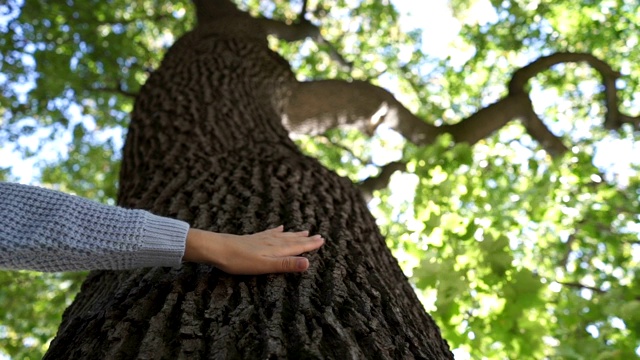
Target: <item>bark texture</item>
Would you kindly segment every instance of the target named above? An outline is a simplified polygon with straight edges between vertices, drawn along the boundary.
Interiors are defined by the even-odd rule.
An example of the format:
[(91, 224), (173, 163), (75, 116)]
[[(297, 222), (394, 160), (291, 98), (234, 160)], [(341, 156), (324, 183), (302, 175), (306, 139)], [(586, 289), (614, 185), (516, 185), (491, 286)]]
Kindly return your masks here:
[(201, 229), (240, 234), (256, 232), (284, 223), (286, 230), (307, 230), (324, 235), (327, 243), (317, 252), (309, 255), (312, 268), (304, 274), (252, 276), (230, 276), (210, 266), (187, 264), (178, 269), (157, 268), (118, 272), (94, 272), (86, 279), (81, 292), (65, 313), (61, 327), (45, 358), (50, 359), (365, 359), (449, 359), (453, 357), (436, 324), (425, 311), (387, 247), (357, 187), (299, 152), (280, 122), (295, 80), (285, 60), (268, 50), (262, 29), (244, 15), (215, 20), (214, 25), (202, 25), (178, 41), (167, 54), (161, 67), (150, 78), (137, 99), (125, 147), (120, 186), (119, 202), (121, 206), (148, 209), (155, 213), (182, 219)]

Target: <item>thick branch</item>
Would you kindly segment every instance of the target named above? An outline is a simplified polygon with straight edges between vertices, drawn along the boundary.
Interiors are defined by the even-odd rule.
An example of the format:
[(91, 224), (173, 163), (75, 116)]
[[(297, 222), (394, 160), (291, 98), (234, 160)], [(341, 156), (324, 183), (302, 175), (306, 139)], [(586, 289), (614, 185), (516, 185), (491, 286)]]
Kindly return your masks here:
[[(559, 53), (542, 57), (515, 72), (508, 86), (509, 94), (493, 104), (481, 109), (474, 114), (456, 124), (437, 127), (427, 123), (410, 112), (386, 90), (362, 81), (347, 82), (338, 80), (330, 80), (300, 83), (294, 88), (284, 118), (285, 125), (293, 132), (312, 134), (322, 133), (331, 128), (340, 127), (356, 128), (368, 134), (373, 134), (377, 126), (384, 122), (416, 145), (425, 145), (434, 141), (437, 136), (443, 133), (450, 133), (455, 141), (473, 144), (485, 138), (512, 120), (520, 119), (530, 134), (552, 155), (559, 155), (567, 151), (567, 147), (547, 127), (535, 112), (525, 86), (531, 78), (557, 64), (569, 62), (586, 62), (599, 72), (603, 79), (607, 111), (604, 127), (614, 129), (627, 122), (640, 129), (640, 116), (634, 117), (619, 113), (615, 81), (620, 75), (606, 63), (590, 54), (580, 53)], [(290, 24), (270, 19), (251, 19), (247, 13), (241, 11), (229, 0), (195, 0), (199, 23), (219, 23), (220, 19), (248, 19), (257, 28), (287, 41), (301, 40), (309, 37), (328, 47), (331, 57), (345, 66), (352, 66), (321, 36), (319, 28), (305, 18), (306, 2), (303, 3), (300, 19), (295, 23)]]
[(633, 125), (633, 126), (636, 130), (640, 130), (640, 115), (634, 117), (623, 114), (620, 114), (620, 121), (623, 123), (628, 123)]
[(541, 57), (515, 72), (509, 84), (509, 92), (521, 92), (530, 79), (542, 72), (547, 70), (553, 66), (561, 63), (574, 62), (586, 62), (596, 70), (604, 77), (617, 79), (621, 74), (615, 71), (605, 62), (588, 53), (556, 53), (548, 56)]
[(209, 24), (221, 19), (242, 17), (250, 19), (250, 15), (242, 11), (230, 0), (193, 0), (196, 10), (198, 25)]
[(540, 58), (515, 72), (509, 84), (509, 93), (525, 93), (525, 86), (531, 78), (555, 65), (562, 63), (574, 62), (584, 62), (588, 64), (600, 74), (602, 78), (602, 84), (604, 88), (605, 104), (607, 111), (604, 123), (605, 128), (610, 129), (617, 129), (624, 123), (632, 123), (637, 129), (640, 125), (640, 116), (632, 117), (621, 113), (618, 106), (618, 97), (615, 82), (622, 75), (616, 71), (607, 63), (588, 53), (570, 53), (565, 52), (554, 54)]
[(410, 112), (389, 92), (377, 86), (361, 81), (350, 82), (333, 80), (300, 83), (295, 89), (285, 116), (285, 123), (291, 131), (312, 134), (320, 133), (335, 127), (352, 127), (371, 134), (379, 124), (383, 122), (417, 145), (425, 145), (431, 143), (441, 133), (450, 133), (456, 142), (466, 142), (472, 144), (488, 136), (512, 120), (519, 119), (533, 138), (537, 140), (551, 155), (556, 156), (566, 152), (567, 148), (559, 138), (553, 134), (535, 112), (525, 86), (532, 77), (556, 64), (567, 62), (587, 62), (602, 75), (608, 112), (604, 123), (607, 128), (617, 128), (623, 123), (629, 123), (640, 129), (640, 116), (633, 117), (620, 113), (617, 106), (618, 102), (614, 81), (620, 76), (609, 65), (590, 54), (559, 53), (541, 58), (515, 72), (509, 84), (509, 94), (496, 102), (481, 109), (472, 115), (456, 124), (437, 127), (427, 123)]
[(535, 112), (531, 101), (527, 96), (527, 103), (525, 108), (527, 115), (523, 120), (524, 125), (530, 135), (552, 156), (559, 156), (569, 150), (560, 139), (552, 133)]
[(229, 37), (249, 39), (261, 42), (266, 42), (267, 33), (258, 20), (253, 18), (250, 14), (237, 8), (233, 1), (229, 0), (192, 0), (196, 8), (197, 22), (196, 31), (203, 31), (209, 34), (219, 33)]
[(289, 102), (284, 121), (289, 130), (296, 133), (317, 134), (336, 127), (355, 128), (368, 134), (372, 134), (376, 127), (383, 122), (417, 145), (425, 145), (433, 142), (437, 136), (443, 133), (451, 133), (455, 141), (474, 143), (486, 137), (512, 120), (529, 116), (527, 110), (528, 98), (524, 95), (508, 96), (491, 105), (487, 106), (468, 118), (457, 124), (437, 127), (427, 123), (410, 112), (389, 92), (377, 86), (361, 81), (323, 80), (319, 81), (299, 83), (294, 90)]
[(508, 123), (510, 121), (516, 119), (522, 119), (526, 118), (530, 115), (527, 108), (529, 101), (528, 97), (523, 94), (519, 94), (505, 97), (492, 104), (481, 109), (472, 115), (456, 124), (450, 125), (445, 125), (441, 127), (441, 132), (452, 134), (453, 138), (456, 142), (466, 142), (470, 144), (474, 144), (480, 140), (485, 138)]
[(393, 123), (392, 127), (397, 130), (411, 141), (415, 142), (426, 141), (433, 141), (438, 134), (438, 129), (415, 116), (394, 98), (392, 94), (381, 88), (363, 81), (322, 80), (298, 83), (292, 92), (284, 120), (285, 125), (291, 132), (309, 134), (313, 135), (325, 132), (329, 129), (338, 127), (347, 128), (355, 128), (369, 135), (373, 134), (377, 126), (384, 122)]

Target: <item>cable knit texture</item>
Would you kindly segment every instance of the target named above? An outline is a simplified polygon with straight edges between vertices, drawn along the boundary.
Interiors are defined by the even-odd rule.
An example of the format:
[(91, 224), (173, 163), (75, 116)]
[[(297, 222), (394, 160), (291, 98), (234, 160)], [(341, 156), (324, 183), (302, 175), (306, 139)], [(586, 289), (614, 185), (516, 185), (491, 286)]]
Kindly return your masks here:
[(62, 271), (107, 269), (116, 270), (152, 266), (179, 266), (184, 253), (186, 237), (190, 225), (181, 221), (154, 215), (144, 210), (133, 210), (105, 205), (75, 196), (32, 186), (9, 183), (0, 183), (0, 268), (46, 271)]

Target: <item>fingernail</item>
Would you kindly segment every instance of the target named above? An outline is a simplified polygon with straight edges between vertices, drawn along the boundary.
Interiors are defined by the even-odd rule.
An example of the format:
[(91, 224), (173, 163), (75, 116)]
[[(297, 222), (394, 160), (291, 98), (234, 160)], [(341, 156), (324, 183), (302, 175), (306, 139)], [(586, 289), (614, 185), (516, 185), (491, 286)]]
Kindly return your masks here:
[(296, 260), (296, 269), (299, 270), (306, 270), (306, 269), (308, 266), (308, 260), (306, 259), (301, 258)]

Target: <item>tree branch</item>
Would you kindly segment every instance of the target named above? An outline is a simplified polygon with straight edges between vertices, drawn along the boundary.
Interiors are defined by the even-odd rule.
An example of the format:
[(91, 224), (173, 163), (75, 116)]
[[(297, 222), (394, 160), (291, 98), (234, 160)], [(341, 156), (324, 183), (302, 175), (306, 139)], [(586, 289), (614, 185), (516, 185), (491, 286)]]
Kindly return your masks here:
[(307, 0), (303, 0), (300, 12), (300, 19), (305, 19), (306, 17), (308, 2)]
[(251, 16), (247, 13), (238, 9), (236, 5), (230, 0), (192, 0), (196, 8), (196, 13), (198, 25), (211, 24), (217, 22), (215, 20), (241, 18), (252, 20)]
[(633, 117), (620, 113), (617, 106), (618, 102), (615, 86), (615, 81), (620, 75), (607, 64), (590, 54), (576, 53), (559, 53), (553, 55), (542, 57), (514, 73), (508, 87), (509, 91), (508, 95), (459, 122), (452, 125), (435, 126), (427, 123), (410, 112), (389, 92), (377, 86), (361, 81), (350, 82), (333, 80), (299, 83), (294, 90), (284, 117), (286, 125), (290, 131), (312, 134), (319, 133), (335, 127), (356, 128), (368, 134), (372, 133), (379, 124), (383, 122), (417, 145), (425, 145), (433, 142), (438, 135), (445, 133), (451, 134), (455, 142), (465, 142), (472, 144), (487, 137), (511, 121), (519, 118), (529, 133), (535, 139), (553, 156), (558, 156), (569, 150), (559, 137), (554, 135), (535, 112), (525, 86), (530, 79), (545, 70), (559, 63), (574, 62), (587, 62), (602, 75), (605, 90), (607, 110), (604, 126), (608, 128), (617, 128), (624, 123), (630, 123), (640, 130), (640, 116)]
[(542, 57), (515, 72), (509, 84), (509, 93), (524, 93), (526, 84), (533, 77), (557, 64), (570, 62), (575, 63), (580, 62), (584, 62), (588, 64), (601, 75), (605, 98), (605, 104), (607, 111), (605, 116), (604, 127), (608, 129), (617, 129), (624, 123), (631, 123), (636, 127), (640, 127), (640, 116), (632, 117), (621, 113), (618, 106), (618, 97), (615, 82), (622, 75), (616, 71), (607, 63), (588, 53), (576, 53), (562, 52)]
[(466, 142), (470, 144), (474, 144), (478, 141), (487, 137), (514, 119), (525, 119), (530, 116), (529, 107), (530, 101), (526, 94), (517, 94), (507, 96), (490, 105), (486, 106), (467, 118), (453, 125), (445, 125), (440, 127), (440, 133), (451, 133), (455, 142)]
[(344, 58), (336, 48), (330, 42), (320, 35), (314, 40), (318, 43), (327, 47), (329, 56), (331, 59), (350, 72), (353, 68), (353, 62), (350, 62)]
[[(283, 123), (290, 132), (301, 134), (315, 135), (323, 133), (332, 128), (354, 128), (368, 135), (372, 135), (375, 129), (370, 120), (387, 97), (383, 94), (371, 93), (365, 89), (357, 89), (358, 85), (339, 80), (321, 80), (319, 81), (303, 82), (297, 83), (293, 89), (283, 116)], [(363, 87), (373, 86), (361, 81)]]
[(621, 123), (630, 123), (636, 130), (640, 130), (640, 115), (634, 117), (627, 115), (623, 114), (619, 114)]
[(373, 192), (387, 187), (390, 181), (391, 176), (397, 171), (402, 171), (406, 170), (406, 162), (396, 161), (387, 164), (381, 167), (381, 171), (377, 176), (368, 178), (364, 180), (358, 184), (359, 189), (361, 190), (366, 201), (369, 202), (373, 197)]
[(289, 42), (303, 40), (309, 37), (319, 44), (325, 46), (331, 59), (349, 70), (353, 68), (353, 63), (348, 61), (338, 52), (334, 46), (321, 35), (320, 28), (312, 24), (309, 20), (302, 18), (298, 21), (294, 23), (286, 23), (282, 21), (264, 18), (260, 19), (257, 19), (269, 35), (272, 35)]
[(552, 156), (559, 156), (569, 150), (558, 137), (554, 135), (534, 111), (533, 106), (530, 99), (527, 97), (528, 101), (526, 105), (527, 116), (522, 119), (525, 127), (530, 135)]
[(327, 48), (330, 58), (342, 66), (350, 70), (354, 64), (349, 62), (336, 50), (334, 46), (321, 35), (320, 28), (313, 24), (305, 18), (308, 3), (304, 0), (299, 20), (293, 23), (266, 18), (253, 18), (247, 13), (238, 9), (236, 5), (230, 0), (192, 0), (196, 7), (196, 12), (199, 25), (217, 26), (227, 30), (231, 28), (238, 28), (247, 30), (248, 26), (255, 36), (272, 35), (289, 42), (310, 38)]
[(597, 293), (603, 294), (608, 292), (599, 288), (586, 285), (582, 284), (578, 282), (561, 282), (563, 281), (553, 280), (556, 282), (561, 285), (575, 288), (591, 290)]
[(360, 163), (364, 165), (368, 165), (372, 163), (371, 162), (367, 160), (363, 159), (358, 156), (349, 148), (341, 143), (335, 142), (328, 136), (324, 134), (320, 134), (320, 139), (322, 139), (333, 146), (337, 147), (341, 149), (346, 152), (355, 159), (357, 159)]
[(460, 142), (476, 143), (515, 118), (524, 118), (528, 116), (527, 105), (530, 103), (526, 95), (518, 95), (508, 96), (491, 105), (487, 106), (468, 118), (457, 124), (437, 127), (427, 123), (410, 112), (387, 90), (363, 81), (322, 80), (318, 81), (298, 83), (292, 92), (284, 118), (285, 126), (291, 131), (296, 133), (315, 134), (322, 133), (331, 128), (355, 128), (370, 135), (383, 122), (417, 145), (431, 144), (439, 134), (451, 133), (455, 141)]

